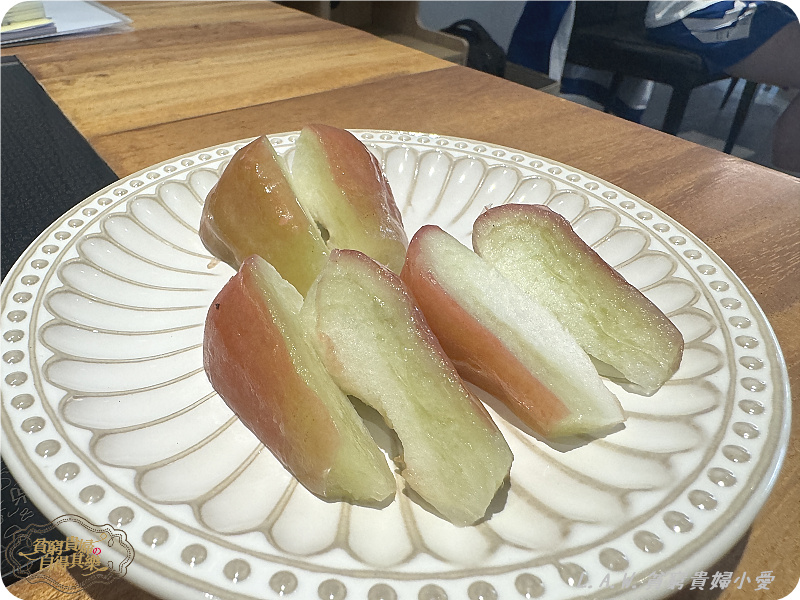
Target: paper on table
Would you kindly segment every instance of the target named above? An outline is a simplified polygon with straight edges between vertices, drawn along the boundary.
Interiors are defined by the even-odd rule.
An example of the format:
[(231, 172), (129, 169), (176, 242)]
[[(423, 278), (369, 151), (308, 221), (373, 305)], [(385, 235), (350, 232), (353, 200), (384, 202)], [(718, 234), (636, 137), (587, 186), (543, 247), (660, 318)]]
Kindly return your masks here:
[(42, 0), (29, 0), (16, 4), (8, 9), (2, 19), (2, 26), (0, 26), (0, 33), (4, 42), (56, 33), (56, 27), (52, 20), (46, 16)]
[(43, 19), (46, 17), (41, 0), (29, 0), (16, 4), (8, 9), (2, 19), (2, 26), (6, 26), (22, 22)]
[(50, 18), (37, 18), (4, 25), (0, 29), (0, 35), (2, 35), (2, 43), (5, 44), (22, 40), (42, 37), (55, 34), (57, 30), (55, 25)]
[(50, 19), (55, 26), (55, 31), (51, 30), (46, 31), (34, 29), (20, 31), (12, 33), (3, 33), (2, 38), (2, 44), (17, 43), (79, 33), (104, 32), (127, 30), (131, 21), (128, 17), (96, 2), (82, 1), (51, 1), (42, 2), (46, 16)]

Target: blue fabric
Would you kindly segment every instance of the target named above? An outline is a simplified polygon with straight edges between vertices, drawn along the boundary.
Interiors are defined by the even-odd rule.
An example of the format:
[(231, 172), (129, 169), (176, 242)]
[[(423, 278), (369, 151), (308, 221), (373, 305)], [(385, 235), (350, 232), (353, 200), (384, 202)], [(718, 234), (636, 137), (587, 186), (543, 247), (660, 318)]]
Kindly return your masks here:
[(571, 1), (528, 1), (525, 6), (522, 14), (514, 30), (507, 54), (508, 61), (547, 74), (550, 69), (550, 53), (552, 44), (562, 20), (570, 5)]
[[(747, 57), (787, 24), (797, 20), (797, 16), (785, 4), (769, 1), (749, 2), (747, 6), (756, 5), (748, 36), (740, 39), (725, 39), (707, 42), (702, 41), (686, 26), (685, 19), (718, 19), (723, 17), (726, 12), (734, 7), (734, 1), (723, 1), (691, 14), (684, 19), (665, 26), (648, 29), (648, 35), (655, 41), (693, 51), (701, 55), (711, 75), (725, 74), (727, 69)], [(720, 28), (717, 33), (721, 38), (727, 35), (735, 36), (735, 28), (744, 26), (738, 21), (728, 26)]]
[[(508, 61), (550, 75), (551, 51), (556, 35), (572, 3), (571, 1), (530, 1), (525, 4), (523, 12), (515, 28), (507, 54)], [(566, 63), (561, 81), (561, 93), (579, 95), (604, 105), (608, 98), (611, 73), (596, 71)], [(650, 83), (626, 78), (623, 87), (625, 92), (612, 99), (608, 110), (613, 114), (639, 123), (652, 87)]]

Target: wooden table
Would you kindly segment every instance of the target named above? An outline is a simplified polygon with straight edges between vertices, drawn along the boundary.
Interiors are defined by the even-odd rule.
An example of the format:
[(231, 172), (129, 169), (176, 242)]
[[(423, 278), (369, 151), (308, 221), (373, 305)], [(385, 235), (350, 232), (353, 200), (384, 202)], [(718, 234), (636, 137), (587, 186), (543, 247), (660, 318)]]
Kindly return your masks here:
[[(298, 129), (308, 122), (324, 122), (341, 127), (410, 130), (466, 137), (517, 148), (563, 162), (618, 185), (664, 211), (706, 242), (743, 280), (760, 303), (777, 334), (788, 365), (792, 389), (800, 389), (800, 180), (744, 161), (491, 76), (460, 67), (354, 30), (269, 3), (155, 3), (117, 2), (112, 7), (133, 18), (133, 32), (65, 40), (4, 50), (3, 54), (16, 54), (81, 132), (120, 177), (185, 152), (241, 138)], [(770, 570), (777, 575), (770, 589), (758, 593), (728, 587), (718, 598), (770, 600), (785, 597), (797, 584), (800, 573), (800, 492), (799, 419), (794, 420), (789, 451), (772, 495), (746, 536), (714, 568), (752, 574)], [(150, 597), (126, 582), (110, 589), (92, 591), (92, 598), (139, 599)], [(22, 599), (55, 598), (50, 587), (19, 582), (10, 591)], [(699, 597), (682, 591), (675, 598), (717, 598), (710, 591)]]

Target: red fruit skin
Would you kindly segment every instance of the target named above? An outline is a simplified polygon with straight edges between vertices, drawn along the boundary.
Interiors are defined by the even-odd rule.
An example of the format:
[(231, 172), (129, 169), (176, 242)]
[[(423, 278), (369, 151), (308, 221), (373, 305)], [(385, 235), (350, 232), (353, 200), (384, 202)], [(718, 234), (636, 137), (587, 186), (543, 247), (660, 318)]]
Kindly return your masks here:
[(305, 294), (326, 261), (327, 250), (316, 227), (301, 207), (275, 156), (267, 137), (262, 136), (238, 151), (232, 158), (219, 180), (206, 197), (199, 229), (200, 239), (211, 254), (237, 269), (248, 256), (257, 254), (272, 264), (301, 294)]
[(311, 124), (305, 128), (313, 131), (324, 151), (335, 183), (344, 193), (358, 214), (371, 221), (376, 221), (380, 230), (387, 233), (392, 232), (405, 238), (401, 215), (397, 207), (390, 187), (381, 169), (377, 159), (350, 131), (322, 124)]
[(546, 436), (571, 412), (541, 381), (532, 375), (495, 335), (464, 309), (438, 282), (425, 252), (425, 237), (437, 226), (425, 225), (417, 232), (410, 243), (401, 277), (419, 305), (431, 329), (463, 378), (497, 397), (528, 427)]
[(252, 258), (248, 258), (239, 271), (222, 289), (211, 305), (206, 320), (204, 340), (204, 367), (213, 387), (238, 417), (311, 492), (324, 496), (326, 491), (326, 477), (333, 464), (339, 445), (339, 435), (330, 418), (328, 409), (297, 373), (273, 312), (259, 292)]

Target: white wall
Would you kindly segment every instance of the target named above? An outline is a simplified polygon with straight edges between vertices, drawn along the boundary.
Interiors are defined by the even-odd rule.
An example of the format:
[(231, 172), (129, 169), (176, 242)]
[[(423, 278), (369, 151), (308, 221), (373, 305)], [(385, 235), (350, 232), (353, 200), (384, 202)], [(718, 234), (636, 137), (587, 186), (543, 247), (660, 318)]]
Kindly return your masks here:
[(438, 30), (444, 28), (461, 19), (469, 18), (479, 22), (502, 48), (507, 51), (515, 27), (525, 5), (525, 1), (496, 1), (486, 0), (464, 1), (447, 1), (421, 0), (419, 10), (419, 17), (423, 26), (429, 29)]

